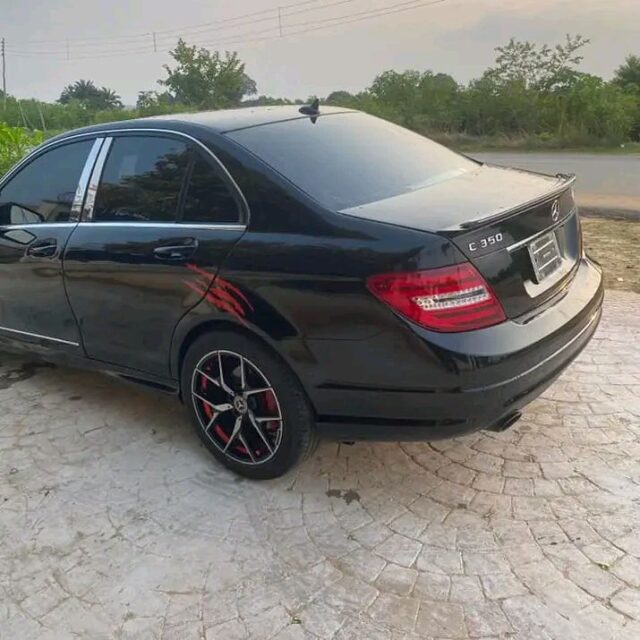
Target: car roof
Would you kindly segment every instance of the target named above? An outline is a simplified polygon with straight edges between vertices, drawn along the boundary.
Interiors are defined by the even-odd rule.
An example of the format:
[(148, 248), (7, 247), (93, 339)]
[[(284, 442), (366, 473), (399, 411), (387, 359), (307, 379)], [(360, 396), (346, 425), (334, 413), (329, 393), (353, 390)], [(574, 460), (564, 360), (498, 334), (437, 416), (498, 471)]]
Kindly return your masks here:
[[(247, 107), (228, 110), (222, 110), (193, 113), (171, 114), (126, 120), (90, 126), (66, 132), (55, 139), (62, 139), (70, 135), (74, 135), (112, 130), (135, 128), (152, 128), (170, 129), (175, 128), (185, 132), (191, 128), (200, 130), (205, 129), (220, 134), (242, 129), (279, 122), (314, 117), (300, 113), (300, 105), (280, 106)], [(321, 106), (319, 116), (350, 112), (354, 111), (345, 108)]]

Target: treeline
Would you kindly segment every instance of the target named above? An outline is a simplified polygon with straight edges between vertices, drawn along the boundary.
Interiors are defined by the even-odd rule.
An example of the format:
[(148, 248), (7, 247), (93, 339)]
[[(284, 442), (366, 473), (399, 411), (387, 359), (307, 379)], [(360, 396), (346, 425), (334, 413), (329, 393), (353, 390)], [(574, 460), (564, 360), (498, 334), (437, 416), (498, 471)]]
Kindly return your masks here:
[[(423, 133), (458, 144), (480, 140), (497, 140), (500, 145), (523, 140), (534, 146), (567, 146), (620, 143), (640, 139), (640, 56), (629, 55), (610, 81), (581, 71), (582, 53), (589, 41), (579, 35), (566, 37), (565, 41), (552, 47), (513, 40), (498, 48), (495, 63), (478, 78), (466, 84), (459, 83), (451, 75), (429, 71), (386, 71), (377, 76), (366, 90), (356, 94), (336, 90), (321, 101), (326, 103), (355, 108), (381, 116)], [(256, 84), (247, 74), (236, 53), (211, 52), (180, 41), (171, 54), (175, 66), (164, 65), (166, 76), (158, 81), (161, 91), (140, 91), (135, 108), (126, 109), (115, 91), (82, 80), (64, 88), (56, 104), (8, 97), (0, 105), (0, 120), (10, 125), (51, 132), (96, 123), (156, 114), (249, 105), (294, 104), (304, 101), (258, 96)]]

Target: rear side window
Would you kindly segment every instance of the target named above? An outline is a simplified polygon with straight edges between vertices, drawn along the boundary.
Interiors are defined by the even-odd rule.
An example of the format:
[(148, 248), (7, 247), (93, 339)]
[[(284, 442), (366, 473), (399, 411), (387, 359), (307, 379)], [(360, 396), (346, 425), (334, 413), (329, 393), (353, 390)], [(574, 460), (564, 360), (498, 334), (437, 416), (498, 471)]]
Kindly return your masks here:
[(229, 137), (256, 155), (325, 207), (335, 210), (342, 210), (395, 196), (422, 188), (476, 168), (477, 164), (424, 137), (380, 119), (360, 113), (344, 113), (319, 117), (314, 124), (311, 119), (303, 118), (244, 129), (228, 133)]
[(103, 172), (96, 196), (93, 218), (98, 221), (176, 222), (180, 197), (187, 174), (190, 158), (190, 152), (186, 143), (170, 138), (143, 136), (114, 138)]
[(13, 177), (0, 191), (0, 224), (30, 224), (64, 222), (69, 220), (72, 204), (83, 167), (94, 140), (85, 140), (56, 147), (37, 157)]
[(182, 220), (186, 222), (219, 224), (220, 223), (237, 223), (239, 219), (239, 211), (235, 200), (229, 188), (218, 172), (199, 152), (195, 152), (193, 165), (184, 203)]

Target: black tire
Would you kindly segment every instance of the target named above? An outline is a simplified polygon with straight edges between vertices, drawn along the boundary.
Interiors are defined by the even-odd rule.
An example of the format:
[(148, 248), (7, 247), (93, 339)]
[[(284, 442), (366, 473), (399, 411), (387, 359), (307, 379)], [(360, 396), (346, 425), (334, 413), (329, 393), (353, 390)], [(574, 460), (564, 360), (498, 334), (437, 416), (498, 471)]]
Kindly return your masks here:
[[(196, 432), (209, 451), (229, 469), (242, 476), (252, 479), (270, 479), (282, 476), (300, 461), (312, 453), (317, 442), (314, 415), (305, 393), (300, 384), (287, 365), (276, 355), (259, 341), (233, 331), (216, 331), (199, 336), (190, 346), (183, 361), (181, 373), (181, 387), (183, 401), (190, 413)], [(241, 460), (237, 458), (244, 454), (223, 451), (218, 426), (208, 432), (204, 423), (209, 416), (203, 416), (203, 410), (208, 408), (202, 400), (194, 397), (193, 392), (201, 374), (196, 372), (196, 368), (217, 361), (217, 352), (221, 352), (227, 371), (229, 359), (237, 355), (245, 359), (245, 366), (255, 377), (260, 372), (271, 387), (282, 420), (278, 421), (280, 431), (276, 447), (272, 441), (273, 451), (264, 452), (269, 458), (263, 461)], [(245, 435), (245, 443), (252, 432), (252, 422), (243, 421), (240, 433)], [(235, 407), (228, 412), (233, 422), (240, 416)], [(226, 386), (233, 387), (233, 380)], [(217, 393), (220, 389), (211, 387)], [(255, 454), (258, 449), (251, 448)], [(227, 439), (231, 435), (226, 431)], [(247, 448), (241, 447), (248, 453)]]

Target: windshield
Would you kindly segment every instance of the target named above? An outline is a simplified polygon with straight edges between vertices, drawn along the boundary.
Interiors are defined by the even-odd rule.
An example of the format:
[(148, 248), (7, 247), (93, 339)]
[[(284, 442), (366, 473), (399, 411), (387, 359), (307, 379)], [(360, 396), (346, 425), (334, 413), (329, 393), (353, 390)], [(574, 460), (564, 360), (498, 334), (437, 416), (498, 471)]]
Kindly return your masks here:
[(362, 113), (352, 112), (319, 117), (315, 123), (306, 118), (273, 123), (231, 132), (227, 135), (256, 155), (325, 207), (334, 210), (341, 210), (407, 193), (456, 176), (476, 168), (477, 164), (422, 136), (383, 120)]

